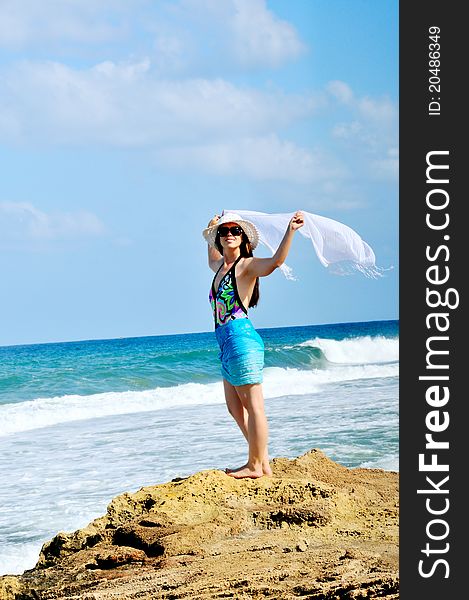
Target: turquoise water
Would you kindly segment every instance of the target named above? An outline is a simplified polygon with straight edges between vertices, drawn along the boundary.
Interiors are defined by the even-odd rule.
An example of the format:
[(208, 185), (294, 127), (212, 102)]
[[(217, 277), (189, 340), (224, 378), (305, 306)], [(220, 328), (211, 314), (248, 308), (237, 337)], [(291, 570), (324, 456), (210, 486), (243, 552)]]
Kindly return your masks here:
[[(196, 334), (0, 347), (0, 506), (0, 573), (17, 573), (34, 566), (41, 544), (60, 530), (70, 531), (82, 527), (105, 511), (112, 496), (204, 469), (236, 466), (245, 462), (246, 443), (225, 409), (219, 369), (218, 350), (213, 332)], [(398, 321), (373, 322), (267, 329), (259, 329), (266, 346), (264, 389), (269, 427), (271, 456), (296, 456), (316, 446), (346, 466), (366, 466), (398, 470)]]
[[(0, 404), (71, 394), (87, 395), (111, 391), (144, 390), (159, 386), (166, 387), (190, 382), (207, 383), (219, 380), (218, 349), (212, 332), (191, 334), (30, 345), (0, 347)], [(338, 341), (348, 338), (353, 339), (369, 336), (398, 338), (398, 321), (381, 321), (375, 322), (264, 329), (259, 330), (266, 344), (266, 367), (288, 367), (302, 369), (326, 367), (327, 360), (321, 347), (299, 345), (316, 337)]]

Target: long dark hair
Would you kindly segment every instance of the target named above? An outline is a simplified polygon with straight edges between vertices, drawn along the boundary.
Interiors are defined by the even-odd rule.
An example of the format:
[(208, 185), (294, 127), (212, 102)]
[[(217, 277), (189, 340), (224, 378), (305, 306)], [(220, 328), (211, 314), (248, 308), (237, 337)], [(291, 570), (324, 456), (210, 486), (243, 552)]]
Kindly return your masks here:
[[(242, 235), (242, 241), (240, 247), (240, 253), (242, 257), (252, 257), (253, 255), (251, 244), (245, 232), (243, 230)], [(257, 306), (259, 299), (260, 295), (259, 290), (259, 278), (257, 277), (249, 303), (248, 307), (251, 308)], [(217, 232), (215, 240), (215, 246), (222, 256), (223, 254), (223, 248), (220, 241), (220, 235), (218, 231)]]

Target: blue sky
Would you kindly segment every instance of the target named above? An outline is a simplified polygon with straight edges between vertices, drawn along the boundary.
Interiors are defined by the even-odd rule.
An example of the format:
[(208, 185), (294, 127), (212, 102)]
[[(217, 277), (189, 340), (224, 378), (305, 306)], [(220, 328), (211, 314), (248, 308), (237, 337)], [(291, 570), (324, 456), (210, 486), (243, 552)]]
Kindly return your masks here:
[(227, 207), (280, 213), (301, 209), (339, 220), (354, 228), (374, 249), (379, 266), (394, 268), (375, 281), (359, 275), (336, 277), (321, 266), (307, 240), (297, 235), (287, 263), (293, 269), (298, 281), (287, 281), (279, 270), (261, 281), (261, 303), (250, 313), (256, 328), (398, 318), (398, 0), (175, 0), (171, 1), (125, 0), (5, 0), (0, 6), (0, 345), (211, 331), (212, 321), (207, 297), (211, 278), (201, 231), (212, 216)]

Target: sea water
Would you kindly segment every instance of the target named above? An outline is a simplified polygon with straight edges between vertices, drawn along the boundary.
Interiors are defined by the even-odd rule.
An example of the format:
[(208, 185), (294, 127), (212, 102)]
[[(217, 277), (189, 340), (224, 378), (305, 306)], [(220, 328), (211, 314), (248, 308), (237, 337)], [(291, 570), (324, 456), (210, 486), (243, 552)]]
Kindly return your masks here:
[[(60, 531), (75, 531), (104, 513), (111, 499), (120, 493), (190, 475), (193, 471), (241, 466), (247, 458), (247, 444), (225, 407), (214, 332), (193, 334), (0, 347), (0, 574), (15, 574), (34, 567), (42, 544)], [(264, 391), (270, 438), (269, 456), (295, 457), (315, 447), (343, 465), (398, 470), (398, 321), (371, 322), (265, 329), (258, 330), (265, 343)]]

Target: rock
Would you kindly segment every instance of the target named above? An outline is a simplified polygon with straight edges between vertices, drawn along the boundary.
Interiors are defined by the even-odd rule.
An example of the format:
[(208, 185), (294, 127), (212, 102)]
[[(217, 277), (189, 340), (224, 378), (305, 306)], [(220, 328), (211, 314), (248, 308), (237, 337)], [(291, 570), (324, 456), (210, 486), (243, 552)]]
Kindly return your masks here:
[(305, 540), (302, 540), (297, 544), (296, 549), (299, 552), (303, 552), (307, 551), (309, 543)]
[(127, 548), (123, 547), (112, 553), (106, 552), (98, 553), (95, 557), (95, 562), (87, 564), (85, 568), (94, 569), (110, 569), (118, 567), (125, 564), (136, 563), (143, 565), (147, 556), (144, 551), (133, 548)]
[(14, 600), (20, 596), (22, 592), (23, 587), (21, 583), (19, 578), (12, 576), (5, 576), (0, 578), (0, 600)]
[(43, 546), (36, 567), (20, 576), (0, 578), (0, 600), (58, 599), (85, 600), (191, 598), (240, 597), (286, 598), (301, 595), (311, 598), (383, 598), (390, 600), (398, 597), (398, 477), (396, 473), (373, 469), (348, 469), (330, 460), (320, 450), (313, 450), (295, 459), (277, 458), (272, 461), (273, 477), (237, 480), (220, 471), (204, 471), (163, 484), (144, 488), (133, 494), (125, 493), (113, 499), (104, 515), (81, 530), (71, 533), (60, 533)]

